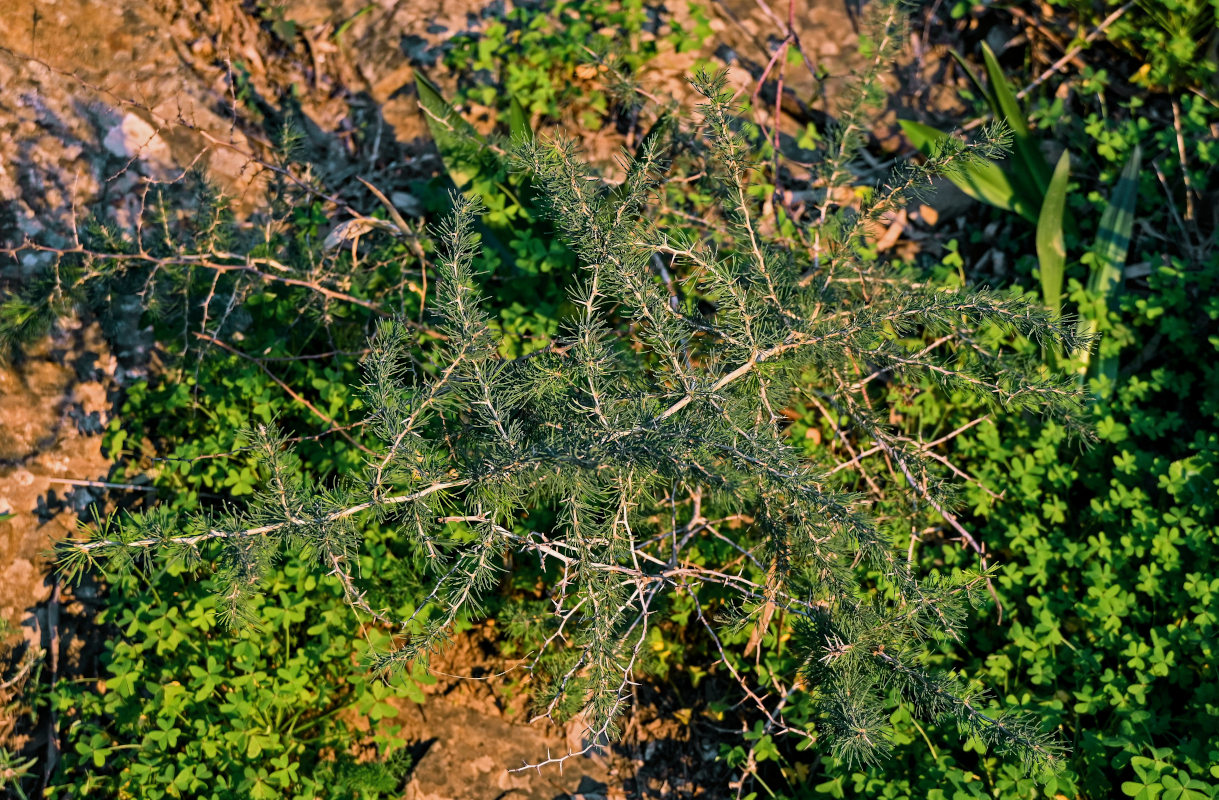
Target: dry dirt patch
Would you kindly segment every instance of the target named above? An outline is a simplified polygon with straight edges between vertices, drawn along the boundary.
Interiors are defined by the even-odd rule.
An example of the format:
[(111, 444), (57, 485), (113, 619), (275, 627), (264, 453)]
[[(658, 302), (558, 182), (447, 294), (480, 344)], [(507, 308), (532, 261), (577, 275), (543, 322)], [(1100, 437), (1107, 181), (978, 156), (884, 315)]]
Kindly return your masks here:
[[(82, 516), (88, 516), (103, 489), (81, 483), (104, 481), (110, 465), (101, 451), (101, 432), (108, 418), (115, 365), (96, 326), (83, 327), (67, 323), (55, 337), (44, 340), (11, 363), (0, 365), (0, 512), (10, 515), (0, 523), (0, 617), (13, 633), (0, 644), (0, 651), (20, 660), (30, 648), (45, 652), (41, 667), (46, 677), (79, 670), (91, 653), (88, 604), (97, 596), (93, 585), (57, 589), (49, 554), (55, 542), (74, 533)], [(0, 722), (0, 746), (45, 753), (47, 727), (24, 723), (22, 707), (13, 716)], [(11, 678), (8, 664), (1, 677)]]

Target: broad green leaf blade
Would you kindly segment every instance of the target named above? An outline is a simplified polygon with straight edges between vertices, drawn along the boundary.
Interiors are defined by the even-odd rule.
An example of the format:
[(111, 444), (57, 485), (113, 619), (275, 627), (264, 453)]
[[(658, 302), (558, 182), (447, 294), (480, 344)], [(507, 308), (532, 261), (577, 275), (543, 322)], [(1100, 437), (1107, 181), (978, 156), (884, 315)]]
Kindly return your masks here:
[(995, 104), (990, 92), (965, 59), (958, 53), (954, 50), (949, 52), (953, 58), (972, 83), (980, 95), (994, 108)]
[[(477, 157), (490, 143), (442, 97), (437, 86), (416, 71), (416, 82), (420, 107), (424, 112), (429, 129), (440, 153), (448, 175), (459, 190), (471, 197), (478, 192), (473, 180), (481, 173)], [(476, 226), (485, 244), (492, 248), (508, 264), (514, 263), (516, 256), (489, 227), (480, 221)], [(512, 197), (511, 191), (503, 183), (495, 186), (506, 195)], [(513, 201), (519, 206), (521, 201), (512, 196)]]
[(416, 84), (420, 107), (424, 112), (429, 130), (437, 146), (451, 179), (459, 188), (466, 190), (476, 171), (466, 154), (474, 147), (486, 144), (486, 140), (444, 100), (436, 86), (420, 73), (416, 72)]
[(534, 133), (529, 120), (529, 115), (514, 95), (510, 100), (509, 111), (509, 127), (510, 135), (513, 141), (523, 140), (534, 141)]
[[(1133, 225), (1138, 193), (1138, 178), (1141, 168), (1141, 148), (1136, 146), (1115, 187), (1109, 202), (1102, 216), (1097, 239), (1093, 246), (1094, 262), (1087, 288), (1091, 296), (1102, 298), (1106, 309), (1113, 310), (1122, 286), (1122, 277), (1133, 232)], [(1114, 358), (1103, 358), (1097, 365), (1097, 373), (1107, 375), (1113, 382), (1117, 373), (1117, 364)], [(1081, 319), (1079, 327), (1090, 335), (1095, 333), (1099, 325), (1098, 319)], [(1081, 351), (1081, 359), (1085, 372), (1090, 358), (1090, 351)]]
[(997, 118), (1004, 119), (1013, 133), (1016, 157), (1026, 171), (1029, 181), (1029, 189), (1036, 191), (1038, 205), (1048, 188), (1050, 171), (1036, 140), (1032, 136), (1025, 116), (993, 52), (984, 42), (982, 48), (985, 65), (992, 91), (993, 109)]
[[(1029, 221), (1037, 223), (1036, 212), (1015, 189), (1005, 173), (994, 161), (981, 160), (947, 176), (960, 190), (970, 197), (1001, 209), (1017, 213)], [(915, 121), (901, 120), (900, 125), (911, 142), (924, 154), (929, 154), (936, 143), (947, 138), (949, 134)]]
[(1121, 284), (1121, 279), (1131, 239), (1138, 191), (1138, 178), (1141, 167), (1141, 148), (1136, 146), (1115, 187), (1109, 202), (1102, 216), (1098, 236), (1094, 248), (1096, 259), (1088, 286), (1089, 290), (1106, 298), (1106, 302), (1111, 305)]
[(1047, 307), (1056, 314), (1061, 311), (1066, 255), (1063, 227), (1066, 194), (1070, 173), (1070, 151), (1064, 151), (1056, 166), (1041, 207), (1036, 229), (1036, 245), (1043, 299)]
[(991, 89), (991, 97), (995, 104), (993, 109), (996, 115), (1005, 118), (1015, 137), (1028, 137), (1030, 133), (1026, 119), (1014, 94), (1011, 89), (994, 53), (985, 42), (981, 46), (986, 71)]

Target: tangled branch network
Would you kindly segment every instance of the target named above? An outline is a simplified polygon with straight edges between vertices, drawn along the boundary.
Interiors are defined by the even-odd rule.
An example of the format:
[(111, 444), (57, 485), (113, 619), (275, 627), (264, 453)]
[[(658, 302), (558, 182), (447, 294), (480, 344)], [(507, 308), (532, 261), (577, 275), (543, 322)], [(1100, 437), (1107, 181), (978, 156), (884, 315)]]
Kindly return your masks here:
[[(441, 246), (431, 336), (402, 321), (384, 320), (369, 345), (363, 388), (369, 451), (363, 472), (328, 487), (306, 483), (287, 437), (267, 425), (249, 433), (266, 475), (264, 488), (248, 506), (183, 519), (156, 508), (64, 545), (61, 558), (68, 569), (151, 558), (216, 563), (226, 619), (239, 622), (273, 561), (287, 550), (333, 574), (356, 613), (395, 636), (370, 666), (390, 675), (439, 651), (460, 615), (472, 615), (520, 558), (537, 559), (548, 609), (531, 620), (542, 642), (528, 661), (544, 718), (579, 717), (586, 726), (586, 747), (532, 765), (559, 762), (612, 740), (632, 696), (661, 606), (683, 601), (766, 732), (823, 741), (852, 763), (875, 758), (888, 751), (886, 699), (894, 689), (921, 719), (952, 718), (969, 734), (1040, 769), (1060, 761), (1058, 745), (1020, 714), (997, 712), (959, 676), (925, 666), (927, 644), (956, 636), (989, 573), (920, 577), (894, 540), (909, 533), (880, 509), (902, 503), (935, 509), (967, 544), (978, 545), (950, 512), (951, 463), (935, 449), (953, 434), (928, 443), (904, 436), (889, 424), (881, 385), (925, 380), (987, 399), (996, 413), (1029, 410), (1070, 419), (1079, 405), (1073, 383), (1031, 368), (996, 343), (1018, 336), (1067, 352), (1078, 346), (1076, 327), (1021, 299), (975, 290), (943, 290), (899, 280), (863, 246), (875, 223), (930, 179), (1003, 147), (999, 134), (972, 144), (949, 139), (921, 165), (905, 165), (854, 209), (833, 203), (860, 138), (849, 128), (828, 144), (814, 183), (824, 195), (808, 229), (781, 240), (761, 219), (750, 185), (753, 169), (722, 74), (694, 80), (704, 99), (695, 135), (672, 138), (695, 160), (718, 204), (718, 216), (704, 228), (662, 225), (659, 204), (674, 157), (657, 135), (624, 161), (625, 181), (614, 186), (601, 179), (568, 142), (516, 142), (510, 156), (547, 204), (554, 226), (582, 263), (561, 333), (549, 347), (521, 358), (504, 359), (477, 283), (479, 203), (455, 193), (452, 216), (435, 231)], [(389, 525), (427, 554), (434, 589), (405, 620), (370, 603), (357, 567), (363, 528)], [(793, 442), (785, 409), (798, 396), (820, 409), (850, 457), (812, 456)], [(750, 629), (748, 650), (777, 629), (789, 644), (794, 669), (763, 691), (732, 654)], [(785, 715), (795, 703), (812, 704), (816, 729), (789, 724)], [(873, 454), (885, 457), (888, 476), (866, 467)]]

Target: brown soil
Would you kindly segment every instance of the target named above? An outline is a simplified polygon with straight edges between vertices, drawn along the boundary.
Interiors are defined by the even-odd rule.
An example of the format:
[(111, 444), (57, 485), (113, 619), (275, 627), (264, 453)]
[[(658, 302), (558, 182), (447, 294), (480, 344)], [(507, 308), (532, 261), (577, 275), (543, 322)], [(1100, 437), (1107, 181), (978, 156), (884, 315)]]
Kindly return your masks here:
[(588, 742), (581, 737), (586, 727), (577, 719), (560, 726), (549, 720), (527, 721), (536, 714), (527, 692), (527, 677), (519, 669), (521, 662), (503, 658), (495, 649), (496, 628), (489, 622), (457, 638), (431, 665), (438, 682), (424, 689), (429, 698), (421, 705), (404, 700), (396, 723), (406, 725), (419, 742), (421, 758), (406, 792), (408, 800), (494, 800), (501, 797), (519, 797), (523, 800), (602, 800), (698, 798), (728, 798), (731, 773), (716, 761), (718, 734), (707, 735), (695, 710), (643, 688), (620, 741), (565, 760), (561, 769), (552, 764), (538, 770), (521, 767), (584, 750)]
[(493, 800), (500, 797), (519, 797), (523, 800), (549, 800), (570, 795), (604, 796), (615, 779), (604, 756), (570, 758), (562, 772), (553, 767), (515, 772), (509, 770), (582, 748), (575, 724), (566, 730), (546, 722), (527, 724), (529, 713), (527, 699), (521, 694), (509, 697), (504, 691), (507, 676), (498, 676), (505, 668), (492, 647), (494, 628), (488, 626), (459, 637), (432, 665), (439, 682), (424, 689), (429, 699), (423, 704), (402, 702), (398, 723), (405, 722), (419, 743), (416, 751), (421, 755), (405, 796), (410, 800)]
[[(88, 519), (102, 489), (68, 481), (104, 481), (110, 465), (102, 453), (100, 433), (108, 419), (115, 364), (96, 326), (83, 327), (66, 321), (57, 335), (28, 350), (18, 361), (0, 368), (0, 513), (12, 514), (0, 524), (0, 629), (11, 633), (0, 641), (1, 678), (8, 679), (36, 653), (44, 653), (37, 663), (48, 677), (78, 669), (91, 652), (88, 604), (96, 598), (96, 588), (89, 582), (73, 589), (56, 586), (49, 554), (55, 542), (73, 533), (81, 519)], [(39, 722), (18, 712), (0, 720), (0, 745), (42, 753), (46, 746), (49, 721)], [(23, 682), (18, 680), (8, 692), (0, 692), (0, 704), (6, 704)]]
[(99, 489), (67, 483), (65, 479), (104, 480), (110, 464), (101, 452), (100, 432), (110, 416), (106, 389), (114, 370), (113, 358), (98, 362), (109, 353), (95, 326), (67, 331), (28, 350), (20, 362), (0, 370), (0, 499), (0, 511), (14, 514), (0, 525), (0, 614), (14, 626), (30, 625), (29, 615), (47, 601), (51, 592), (46, 555), (55, 541), (75, 531), (78, 517), (100, 496)]

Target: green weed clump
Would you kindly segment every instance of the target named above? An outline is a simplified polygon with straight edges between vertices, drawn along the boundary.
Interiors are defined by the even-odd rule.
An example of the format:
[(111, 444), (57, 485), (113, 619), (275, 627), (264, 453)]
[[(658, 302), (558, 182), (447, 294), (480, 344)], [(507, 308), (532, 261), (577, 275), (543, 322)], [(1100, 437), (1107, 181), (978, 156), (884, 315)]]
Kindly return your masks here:
[(1144, 0), (1128, 5), (1122, 14), (1122, 4), (1113, 0), (1091, 6), (1083, 18), (1094, 26), (1114, 17), (1104, 39), (1130, 52), (1137, 65), (1130, 75), (1112, 75), (1117, 81), (1124, 78), (1137, 86), (1154, 91), (1178, 92), (1193, 87), (1212, 89), (1219, 71), (1219, 4), (1212, 0)]
[[(1219, 407), (1212, 401), (1219, 389), (1215, 350), (1219, 343), (1219, 306), (1209, 299), (1219, 278), (1219, 261), (1212, 257), (1195, 268), (1162, 267), (1149, 277), (1144, 291), (1129, 291), (1110, 321), (1131, 334), (1125, 346), (1101, 343), (1123, 366), (1118, 385), (1090, 408), (1098, 440), (1083, 453), (1060, 426), (1017, 419), (984, 422), (961, 436), (948, 454), (955, 465), (981, 482), (963, 487), (964, 522), (1001, 564), (993, 584), (1003, 617), (972, 628), (961, 644), (946, 648), (938, 658), (998, 688), (1008, 702), (1033, 706), (1071, 742), (1073, 755), (1056, 779), (1040, 786), (1000, 762), (953, 743), (951, 733), (929, 727), (922, 731), (894, 711), (904, 756), (891, 767), (863, 773), (829, 764), (818, 789), (832, 796), (941, 796), (1121, 797), (1210, 797), (1219, 789), (1214, 644), (1219, 563)], [(976, 418), (967, 398), (952, 394), (936, 401), (931, 390), (912, 404), (894, 397), (913, 427), (949, 431)], [(921, 562), (943, 568), (970, 562), (958, 546), (932, 541), (920, 546)], [(1139, 363), (1154, 340), (1154, 360)]]
[[(715, 730), (722, 760), (771, 796), (1201, 798), (1216, 794), (1214, 635), (1219, 426), (1213, 198), (1215, 112), (1203, 95), (1182, 95), (1172, 110), (1139, 96), (1100, 106), (1036, 100), (1022, 107), (992, 53), (977, 88), (1001, 124), (972, 144), (916, 127), (927, 159), (844, 204), (875, 80), (900, 37), (899, 17), (872, 16), (877, 56), (836, 128), (819, 137), (810, 215), (767, 203), (781, 180), (756, 159), (776, 155), (710, 78), (699, 82), (708, 104), (699, 126), (641, 104), (629, 80), (652, 52), (647, 36), (614, 53), (597, 34), (614, 23), (636, 38), (650, 23), (639, 3), (526, 9), (449, 51), (464, 66), (457, 101), (495, 107), (500, 135), (479, 136), (426, 80), (419, 88), (447, 174), (411, 185), (430, 219), (457, 213), (435, 232), (403, 221), (387, 204), (352, 221), (365, 237), (325, 237), (355, 212), (293, 189), (277, 199), (275, 236), (244, 241), (213, 199), (199, 204), (185, 238), (149, 232), (137, 243), (97, 226), (0, 313), (7, 338), (32, 335), (65, 310), (140, 291), (169, 367), (131, 390), (106, 439), (124, 481), (149, 473), (160, 494), (66, 552), (73, 567), (101, 554), (114, 573), (106, 621), (123, 629), (104, 654), (104, 683), (62, 684), (55, 694), (72, 743), (56, 782), (68, 791), (277, 796), (383, 796), (401, 780), (400, 739), (382, 723), (366, 734), (349, 721), (392, 716), (391, 696), (418, 698), (419, 665), (473, 614), (498, 615), (505, 651), (529, 655), (529, 685), (547, 716), (586, 719), (590, 744), (604, 743), (642, 675), (670, 681), (697, 731)], [(952, 243), (939, 264), (885, 262), (871, 247), (870, 230), (938, 173), (1020, 220), (1004, 251), (1016, 274), (968, 274), (987, 236)], [(622, 162), (626, 183), (609, 185), (565, 141), (547, 142), (530, 123), (576, 122), (589, 130), (623, 120), (645, 135)], [(1168, 48), (1150, 32), (1115, 25), (1112, 41), (1146, 52), (1148, 86), (1202, 85), (1178, 34)], [(583, 67), (599, 84), (578, 122), (560, 112)], [(1075, 402), (1083, 393), (1097, 442), (1081, 449)], [(364, 681), (353, 658), (395, 677), (388, 687)], [(1052, 171), (1043, 144), (1053, 138), (1071, 153)], [(1011, 293), (970, 291), (963, 278), (1015, 286)], [(1085, 87), (1102, 91), (1113, 77), (1089, 73)], [(215, 617), (257, 626), (231, 634)], [(990, 613), (966, 626), (971, 601)], [(679, 50), (703, 34), (677, 31)], [(1033, 707), (1042, 725), (1009, 713)]]
[[(100, 312), (103, 329), (121, 341), (131, 322), (106, 313), (135, 292), (143, 299), (139, 323), (151, 326), (160, 369), (127, 385), (119, 412), (104, 433), (103, 450), (116, 463), (110, 481), (156, 491), (115, 495), (127, 508), (156, 496), (160, 514), (190, 513), (248, 497), (260, 481), (257, 456), (240, 437), (248, 424), (275, 421), (288, 428), (323, 426), (325, 435), (302, 442), (310, 475), (324, 478), (360, 463), (358, 407), (351, 404), (347, 387), (358, 366), (363, 329), (381, 314), (377, 303), (409, 305), (412, 262), (401, 240), (383, 237), (360, 253), (362, 270), (351, 276), (351, 250), (327, 248), (318, 231), (319, 203), (298, 189), (263, 212), (279, 222), (252, 237), (233, 222), (222, 200), (196, 177), (154, 193), (144, 212), (144, 238), (89, 222), (81, 232), (79, 252), (42, 251), (55, 257), (42, 278), (65, 288), (59, 295), (27, 293), (5, 305), (25, 302), (34, 323), (75, 306)], [(152, 569), (125, 562), (108, 574), (104, 605), (93, 622), (113, 634), (97, 658), (99, 673), (59, 682), (48, 696), (63, 730), (63, 750), (48, 791), (70, 797), (373, 798), (399, 797), (411, 765), (405, 741), (392, 721), (398, 700), (423, 701), (419, 685), (432, 680), (421, 672), (392, 683), (368, 682), (358, 660), (382, 635), (349, 627), (341, 590), (294, 564), (278, 565), (269, 574), (268, 593), (248, 609), (254, 626), (236, 635), (217, 627), (215, 594), (180, 568)], [(402, 590), (398, 602), (424, 596), (412, 554), (370, 529), (364, 567), (377, 567)]]
[[(1005, 275), (973, 275), (975, 280), (1005, 280), (1079, 318), (1099, 335), (1096, 344), (1083, 355), (1040, 353), (1052, 369), (1076, 374), (1089, 395), (1096, 442), (1081, 450), (1061, 426), (1015, 417), (987, 420), (958, 436), (942, 454), (976, 481), (963, 486), (961, 519), (1001, 565), (993, 585), (1003, 620), (973, 627), (963, 642), (945, 648), (938, 658), (1001, 688), (1008, 701), (1034, 704), (1072, 744), (1073, 755), (1056, 779), (1040, 785), (990, 757), (956, 745), (942, 730), (898, 722), (904, 757), (885, 769), (849, 770), (828, 761), (816, 790), (832, 796), (1057, 797), (1205, 798), (1219, 795), (1219, 706), (1214, 659), (1219, 561), (1219, 381), (1215, 352), (1219, 345), (1219, 254), (1215, 246), (1218, 152), (1212, 135), (1219, 113), (1204, 92), (1179, 91), (1196, 78), (1181, 72), (1187, 61), (1159, 48), (1135, 78), (1160, 75), (1157, 93), (1106, 92), (1121, 76), (1089, 70), (1030, 98), (1022, 124), (1031, 140), (1069, 150), (1069, 179), (1061, 183), (1060, 250), (1051, 293), (1038, 214), (1025, 223), (998, 216), (1014, 233), (1004, 249), (1016, 268)], [(921, 393), (892, 392), (910, 430), (950, 431), (978, 419), (979, 409), (960, 393), (940, 394), (928, 382)], [(991, 243), (981, 234), (954, 242), (928, 279), (953, 284)], [(948, 565), (969, 563), (959, 548), (933, 539), (918, 546), (922, 564)], [(1023, 216), (1016, 191), (979, 199)], [(1094, 50), (1127, 43), (1134, 30), (1116, 25)], [(975, 171), (973, 189), (993, 188), (1000, 169)], [(1165, 9), (1137, 3), (1124, 18), (1133, 23)], [(1036, 76), (999, 75), (1016, 86)], [(1023, 168), (1019, 154), (1003, 171)], [(1208, 47), (1204, 35), (1189, 46)], [(988, 69), (988, 86), (1000, 82)]]
[(461, 35), (446, 43), (445, 63), (458, 78), (457, 93), (450, 99), (458, 108), (474, 103), (494, 111), (502, 120), (520, 112), (526, 120), (536, 120), (539, 127), (557, 124), (595, 132), (637, 108), (632, 79), (663, 46), (679, 52), (696, 51), (711, 34), (708, 10), (696, 3), (682, 1), (689, 14), (685, 27), (669, 15), (663, 16), (640, 0), (563, 2), (520, 6), (476, 35)]
[[(1080, 397), (1071, 383), (999, 348), (980, 346), (945, 361), (917, 339), (945, 334), (989, 344), (1013, 335), (1072, 352), (1081, 342), (1074, 326), (1021, 297), (908, 283), (868, 254), (870, 230), (928, 180), (1001, 150), (1001, 132), (975, 145), (948, 140), (921, 165), (903, 164), (858, 206), (838, 206), (831, 192), (843, 188), (863, 139), (861, 108), (903, 34), (901, 14), (887, 6), (874, 13), (873, 62), (816, 169), (825, 191), (811, 231), (780, 217), (778, 239), (761, 213), (751, 154), (722, 76), (699, 75), (700, 126), (657, 126), (623, 162), (624, 183), (608, 184), (562, 139), (548, 143), (523, 131), (508, 148), (480, 140), (419, 84), (454, 183), (453, 215), (430, 233), (437, 247), (425, 323), (399, 317), (378, 324), (364, 358), (362, 464), (333, 478), (307, 468), (280, 425), (253, 423), (248, 437), (262, 477), (246, 504), (130, 514), (61, 549), (65, 568), (186, 569), (213, 562), (218, 616), (234, 625), (258, 620), (264, 589), (286, 554), (329, 575), (362, 623), (383, 630), (386, 644), (367, 659), (373, 670), (392, 676), (414, 668), (440, 648), (464, 615), (480, 614), (518, 562), (535, 562), (550, 612), (545, 647), (529, 667), (544, 716), (582, 719), (589, 743), (576, 756), (613, 738), (661, 615), (689, 600), (708, 656), (771, 635), (791, 641), (778, 672), (751, 677), (731, 666), (728, 673), (761, 717), (743, 759), (729, 759), (750, 774), (775, 751), (775, 739), (825, 743), (849, 764), (873, 761), (889, 752), (891, 724), (880, 712), (886, 693), (898, 692), (917, 719), (947, 721), (1030, 770), (1054, 770), (1059, 746), (1031, 720), (995, 706), (950, 670), (927, 670), (927, 647), (960, 636), (967, 609), (989, 577), (963, 570), (919, 576), (891, 545), (893, 517), (872, 514), (856, 493), (836, 488), (833, 463), (805, 457), (787, 441), (785, 405), (800, 391), (836, 410), (844, 426), (873, 438), (908, 477), (889, 487), (890, 502), (943, 508), (948, 485), (916, 439), (897, 437), (875, 405), (869, 371), (901, 381), (923, 374), (1007, 411), (1040, 411), (1071, 424)], [(575, 266), (555, 334), (544, 347), (514, 354), (490, 310), (477, 273), (486, 257), (499, 264), (505, 220), (478, 195), (491, 168), (529, 189), (528, 197), (563, 242)], [(422, 600), (400, 589), (382, 606), (359, 570), (371, 529), (383, 527), (409, 551), (428, 554), (418, 567), (433, 590)], [(710, 204), (699, 226), (657, 224), (677, 217), (664, 204), (674, 155), (695, 163)], [(334, 409), (308, 408), (334, 427)], [(500, 180), (492, 197), (512, 194)], [(786, 705), (804, 709), (788, 720)]]
[[(149, 192), (138, 234), (86, 217), (72, 246), (40, 242), (22, 246), (45, 264), (29, 283), (12, 288), (0, 305), (0, 345), (12, 349), (45, 333), (61, 314), (95, 315), (120, 352), (134, 329), (150, 328), (156, 366), (146, 378), (130, 381), (104, 437), (103, 450), (116, 464), (109, 480), (157, 490), (153, 495), (114, 493), (124, 508), (139, 508), (143, 497), (155, 498), (161, 513), (190, 514), (247, 500), (266, 476), (243, 433), (257, 423), (299, 433), (297, 468), (303, 480), (325, 481), (360, 468), (365, 457), (364, 408), (352, 390), (376, 320), (396, 315), (415, 321), (424, 311), (431, 238), (370, 195), (371, 214), (335, 207), (324, 183), (296, 178), (300, 149), (286, 127), (277, 159), (256, 165), (277, 175), (254, 231), (235, 223), (224, 199), (198, 173)], [(244, 797), (394, 797), (409, 766), (391, 719), (395, 697), (423, 701), (416, 685), (431, 679), (418, 671), (387, 684), (371, 681), (361, 664), (370, 646), (390, 643), (380, 630), (335, 629), (335, 587), (293, 565), (276, 566), (267, 574), (274, 591), (249, 609), (255, 632), (235, 635), (215, 624), (216, 602), (204, 583), (184, 583), (181, 571), (114, 565), (98, 622), (121, 637), (99, 655), (100, 673), (57, 686), (51, 698), (64, 719), (64, 750), (52, 783), (67, 795)], [(499, 213), (484, 218), (497, 249), (485, 259), (503, 353), (542, 348), (556, 329), (561, 289), (554, 279), (574, 263), (569, 251), (553, 243), (536, 207), (520, 203), (517, 177), (483, 170), (479, 186)], [(426, 593), (418, 550), (368, 529), (358, 567), (376, 579), (364, 587), (370, 601), (409, 616)], [(449, 178), (421, 176), (408, 185), (431, 216), (447, 211)], [(326, 237), (347, 218), (351, 235)]]
[[(50, 697), (70, 746), (63, 754), (48, 791), (59, 797), (224, 798), (348, 798), (364, 800), (400, 797), (411, 762), (398, 726), (380, 721), (397, 716), (396, 698), (424, 699), (416, 682), (433, 680), (422, 674), (389, 685), (365, 680), (353, 658), (378, 641), (375, 633), (367, 641), (349, 626), (341, 591), (296, 565), (286, 565), (273, 574), (265, 598), (249, 609), (258, 627), (233, 636), (216, 633), (216, 595), (205, 582), (186, 578), (176, 568), (148, 580), (133, 572), (111, 581), (111, 601), (96, 621), (119, 632), (100, 655), (106, 670), (94, 680), (60, 682)], [(372, 729), (361, 733), (359, 719), (371, 721)]]

